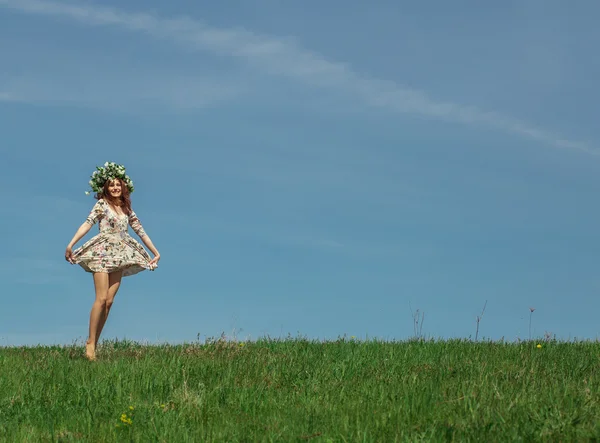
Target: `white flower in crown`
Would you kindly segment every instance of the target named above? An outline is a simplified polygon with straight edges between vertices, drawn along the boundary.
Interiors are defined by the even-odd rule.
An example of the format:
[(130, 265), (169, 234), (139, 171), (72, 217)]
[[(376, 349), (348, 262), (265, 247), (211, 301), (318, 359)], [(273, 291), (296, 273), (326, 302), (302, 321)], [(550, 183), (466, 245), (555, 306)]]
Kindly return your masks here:
[[(102, 192), (105, 182), (110, 179), (119, 178), (124, 181), (128, 188), (131, 194), (134, 190), (134, 186), (132, 181), (128, 175), (125, 174), (126, 170), (123, 165), (119, 165), (113, 162), (105, 162), (104, 167), (96, 167), (96, 170), (92, 174), (89, 184), (93, 192), (98, 193)], [(90, 192), (86, 190), (86, 195), (90, 195)]]

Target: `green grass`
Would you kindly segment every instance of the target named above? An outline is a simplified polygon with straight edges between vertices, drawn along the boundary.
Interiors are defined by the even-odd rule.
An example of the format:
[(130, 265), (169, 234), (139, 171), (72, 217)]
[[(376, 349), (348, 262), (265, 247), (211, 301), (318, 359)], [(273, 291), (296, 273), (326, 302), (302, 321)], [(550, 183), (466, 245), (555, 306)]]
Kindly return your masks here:
[(141, 442), (234, 441), (388, 442), (399, 441), (591, 441), (600, 438), (599, 342), (544, 342), (539, 349), (536, 342), (472, 342), (463, 340), (390, 342), (343, 339), (325, 342), (293, 338), (278, 340), (265, 339), (250, 343), (218, 340), (203, 344), (145, 346), (130, 342), (103, 342), (96, 363), (83, 359), (83, 346), (0, 348), (0, 442), (47, 441), (137, 441)]

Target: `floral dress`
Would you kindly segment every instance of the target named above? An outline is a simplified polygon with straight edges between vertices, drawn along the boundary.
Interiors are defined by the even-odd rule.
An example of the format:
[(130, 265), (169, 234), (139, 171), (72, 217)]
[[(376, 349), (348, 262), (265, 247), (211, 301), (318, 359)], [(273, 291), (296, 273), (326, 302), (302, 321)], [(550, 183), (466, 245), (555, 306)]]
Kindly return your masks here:
[(154, 270), (155, 266), (149, 264), (151, 258), (146, 250), (133, 238), (128, 234), (128, 223), (139, 237), (143, 238), (146, 234), (134, 211), (129, 215), (120, 215), (113, 211), (109, 205), (101, 198), (94, 206), (86, 220), (91, 226), (99, 222), (99, 233), (73, 252), (73, 261), (78, 264), (87, 272), (101, 272), (109, 273), (122, 270), (124, 276), (134, 275), (146, 269)]

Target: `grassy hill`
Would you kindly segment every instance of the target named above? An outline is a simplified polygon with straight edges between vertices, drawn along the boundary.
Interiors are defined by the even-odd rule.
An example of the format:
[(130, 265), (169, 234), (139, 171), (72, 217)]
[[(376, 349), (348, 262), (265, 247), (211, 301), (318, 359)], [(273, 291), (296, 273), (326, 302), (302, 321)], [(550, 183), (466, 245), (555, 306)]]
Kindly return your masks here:
[(291, 338), (278, 340), (264, 339), (253, 342), (214, 340), (204, 343), (150, 346), (124, 341), (102, 342), (96, 363), (83, 359), (83, 346), (25, 347), (0, 347), (0, 442), (53, 441), (137, 441), (141, 442), (268, 441), (354, 442), (433, 441), (580, 441), (600, 438), (600, 342), (525, 341), (520, 343), (418, 340), (400, 342), (362, 341), (344, 338), (325, 342)]

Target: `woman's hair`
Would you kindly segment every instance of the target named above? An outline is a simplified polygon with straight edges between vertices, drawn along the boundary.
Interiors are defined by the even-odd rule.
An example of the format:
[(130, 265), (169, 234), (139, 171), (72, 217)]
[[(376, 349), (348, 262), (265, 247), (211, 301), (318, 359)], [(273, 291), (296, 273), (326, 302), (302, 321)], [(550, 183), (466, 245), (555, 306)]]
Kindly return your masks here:
[(120, 206), (116, 203), (120, 200), (120, 205), (123, 211), (126, 215), (130, 215), (132, 211), (131, 206), (130, 193), (128, 188), (126, 184), (123, 180), (119, 178), (115, 178), (114, 180), (118, 180), (121, 185), (121, 198), (114, 198), (111, 196), (108, 188), (112, 180), (107, 180), (104, 184), (102, 193), (97, 193), (95, 197), (97, 199), (104, 199), (105, 201), (113, 206)]

